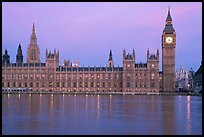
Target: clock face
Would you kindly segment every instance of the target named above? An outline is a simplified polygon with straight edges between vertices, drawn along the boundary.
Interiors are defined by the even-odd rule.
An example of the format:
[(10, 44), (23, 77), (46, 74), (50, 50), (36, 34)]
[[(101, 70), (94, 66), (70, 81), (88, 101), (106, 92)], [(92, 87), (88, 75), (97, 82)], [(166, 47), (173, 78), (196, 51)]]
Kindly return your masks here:
[(166, 39), (166, 43), (172, 43), (173, 42), (173, 38), (171, 37), (167, 37)]

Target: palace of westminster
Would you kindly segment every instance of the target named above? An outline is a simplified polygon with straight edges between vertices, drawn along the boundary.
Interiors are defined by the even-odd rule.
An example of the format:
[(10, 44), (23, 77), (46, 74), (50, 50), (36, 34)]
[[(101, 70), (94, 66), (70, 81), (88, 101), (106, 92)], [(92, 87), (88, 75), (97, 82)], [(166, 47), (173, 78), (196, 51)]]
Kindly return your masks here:
[(118, 67), (114, 66), (114, 62), (112, 56), (112, 51), (110, 50), (108, 62), (108, 65), (104, 67), (80, 67), (78, 63), (71, 63), (65, 60), (63, 65), (59, 65), (59, 51), (54, 50), (54, 52), (46, 50), (46, 62), (42, 63), (40, 59), (40, 51), (38, 46), (36, 37), (34, 24), (33, 23), (32, 33), (29, 46), (27, 50), (27, 62), (24, 64), (23, 59), (21, 45), (19, 44), (16, 57), (16, 63), (10, 63), (10, 57), (6, 49), (2, 59), (2, 90), (26, 89), (30, 91), (44, 91), (83, 92), (115, 92), (141, 94), (157, 94), (160, 92), (170, 92), (175, 91), (175, 56), (176, 34), (172, 24), (172, 19), (170, 13), (170, 9), (168, 9), (168, 15), (167, 15), (165, 27), (163, 31), (161, 43), (162, 49), (162, 72), (159, 71), (159, 50), (154, 54), (150, 54), (148, 49), (146, 54), (147, 58), (147, 63), (136, 63), (136, 57), (134, 49), (131, 54), (126, 52), (124, 49), (123, 54), (123, 67)]

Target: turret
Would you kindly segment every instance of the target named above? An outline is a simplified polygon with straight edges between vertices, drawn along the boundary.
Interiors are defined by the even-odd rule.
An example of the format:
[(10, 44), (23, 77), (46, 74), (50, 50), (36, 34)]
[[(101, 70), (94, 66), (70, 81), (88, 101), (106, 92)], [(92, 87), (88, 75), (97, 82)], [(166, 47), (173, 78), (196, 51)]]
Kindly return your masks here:
[(53, 54), (50, 50), (49, 53), (47, 49), (46, 50), (46, 66), (49, 67), (58, 67), (59, 65), (59, 55), (56, 51), (55, 49)]
[(132, 54), (134, 62), (135, 62), (135, 56), (136, 58), (135, 54), (135, 51), (133, 47), (133, 54)]
[(114, 63), (112, 57), (112, 51), (110, 50), (109, 56), (108, 65), (106, 66), (110, 67), (114, 67)]
[(148, 47), (147, 54), (147, 61), (148, 63), (149, 55), (149, 49)]
[(3, 54), (2, 65), (10, 64), (10, 55), (9, 57), (8, 52), (6, 48), (5, 52), (4, 56)]
[(123, 60), (125, 60), (126, 56), (126, 52), (124, 48), (123, 53)]
[(20, 42), (19, 44), (16, 57), (16, 63), (19, 65), (23, 63), (23, 56), (21, 47)]
[(157, 49), (157, 58), (159, 61), (159, 49)]

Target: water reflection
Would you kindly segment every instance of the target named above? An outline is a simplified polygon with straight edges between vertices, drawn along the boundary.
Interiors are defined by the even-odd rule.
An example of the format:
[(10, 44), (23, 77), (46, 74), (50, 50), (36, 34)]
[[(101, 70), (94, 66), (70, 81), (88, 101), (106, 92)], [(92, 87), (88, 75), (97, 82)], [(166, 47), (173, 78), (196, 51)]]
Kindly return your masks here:
[[(182, 96), (141, 96), (123, 95), (125, 96), (117, 95), (78, 95), (56, 94), (19, 94), (3, 94), (2, 101), (2, 118), (3, 134), (201, 134), (202, 130), (202, 97)], [(195, 126), (192, 125), (192, 114), (193, 115)], [(192, 105), (194, 109), (197, 104), (196, 111), (192, 111)], [(196, 101), (195, 98), (199, 98)]]
[(191, 115), (190, 104), (190, 98), (192, 97), (188, 96), (187, 97), (187, 128), (191, 134), (191, 118), (190, 120)]
[(178, 121), (176, 121), (175, 110), (175, 106), (176, 108), (174, 101), (175, 103), (175, 96), (164, 96), (162, 99), (162, 114), (163, 112), (162, 119), (162, 124), (164, 128), (163, 127), (164, 131), (163, 129), (163, 134), (167, 135), (171, 135), (176, 133), (176, 125)]

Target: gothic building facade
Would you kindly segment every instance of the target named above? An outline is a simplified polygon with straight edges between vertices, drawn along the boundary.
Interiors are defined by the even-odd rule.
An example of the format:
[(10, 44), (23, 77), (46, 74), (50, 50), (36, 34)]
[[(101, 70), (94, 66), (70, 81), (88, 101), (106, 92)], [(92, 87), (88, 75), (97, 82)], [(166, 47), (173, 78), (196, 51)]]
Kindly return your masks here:
[(79, 66), (78, 62), (72, 63), (68, 60), (69, 61), (64, 60), (64, 64), (62, 65), (59, 64), (59, 51), (54, 50), (54, 52), (46, 50), (46, 62), (42, 63), (40, 59), (40, 51), (37, 42), (37, 36), (36, 38), (34, 23), (33, 27), (29, 46), (27, 52), (27, 62), (23, 64), (23, 58), (21, 46), (19, 43), (16, 59), (16, 63), (10, 63), (10, 57), (7, 50), (6, 50), (2, 60), (2, 90), (18, 90), (23, 89), (35, 91), (59, 91), (69, 92), (73, 91), (78, 92), (120, 92), (124, 94), (128, 93), (135, 94), (159, 94), (159, 91), (174, 91), (174, 81), (175, 55), (176, 35), (172, 25), (172, 19), (170, 15), (170, 8), (168, 14), (166, 21), (166, 25), (162, 35), (162, 72), (159, 72), (159, 52), (158, 48), (154, 54), (150, 54), (149, 48), (147, 51), (146, 58), (147, 56), (147, 63), (136, 63), (136, 54), (134, 48), (132, 53), (126, 53), (126, 50), (123, 51), (123, 66), (114, 66), (113, 55), (111, 49), (110, 51), (107, 66), (103, 67), (102, 66), (98, 67), (91, 67)]

